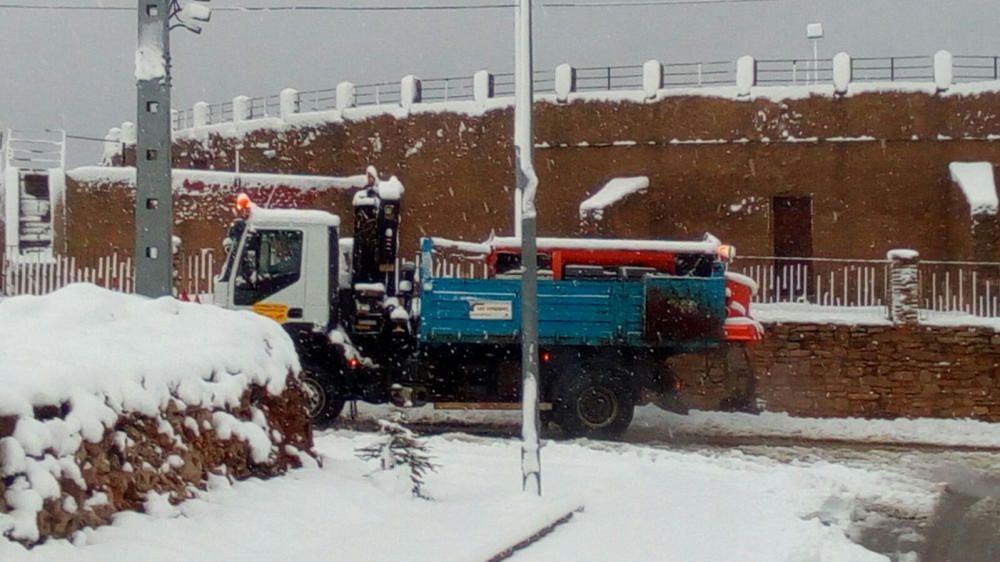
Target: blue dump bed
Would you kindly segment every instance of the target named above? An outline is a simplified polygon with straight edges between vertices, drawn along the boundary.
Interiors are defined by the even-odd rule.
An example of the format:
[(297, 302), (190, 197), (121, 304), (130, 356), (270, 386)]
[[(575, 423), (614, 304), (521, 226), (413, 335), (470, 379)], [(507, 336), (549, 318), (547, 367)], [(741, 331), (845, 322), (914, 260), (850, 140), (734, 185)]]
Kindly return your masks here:
[[(635, 346), (677, 349), (681, 351), (709, 348), (719, 345), (724, 336), (726, 279), (720, 270), (710, 277), (684, 277), (649, 275), (639, 279), (631, 279), (538, 281), (539, 337), (541, 345)], [(419, 340), (425, 344), (450, 343), (512, 343), (517, 341), (520, 333), (520, 279), (478, 279), (434, 278), (427, 275), (431, 268), (423, 267)], [(424, 252), (425, 267), (430, 255)]]

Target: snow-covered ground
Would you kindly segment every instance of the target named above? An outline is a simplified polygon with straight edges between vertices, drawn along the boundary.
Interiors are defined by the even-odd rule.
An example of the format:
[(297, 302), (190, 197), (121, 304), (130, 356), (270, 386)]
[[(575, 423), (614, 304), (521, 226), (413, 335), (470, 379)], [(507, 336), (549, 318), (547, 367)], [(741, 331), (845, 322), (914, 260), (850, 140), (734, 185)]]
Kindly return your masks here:
[[(632, 425), (625, 435), (625, 440), (634, 440), (631, 435), (638, 434), (645, 440), (668, 442), (679, 437), (713, 439), (735, 437), (768, 439), (773, 438), (825, 441), (840, 441), (863, 444), (889, 444), (973, 448), (1000, 448), (1000, 423), (990, 423), (967, 419), (903, 418), (882, 420), (854, 418), (811, 418), (795, 417), (779, 412), (764, 412), (759, 415), (695, 410), (686, 415), (670, 413), (651, 405), (637, 407)], [(444, 426), (483, 426), (516, 428), (520, 421), (520, 411), (454, 410), (437, 410), (430, 406), (406, 409), (406, 417), (410, 422), (424, 424), (440, 424)], [(358, 403), (358, 421), (371, 421), (388, 416), (392, 407)]]
[(17, 562), (94, 561), (350, 560), (469, 561), (486, 560), (576, 507), (584, 510), (529, 549), (517, 553), (513, 560), (735, 561), (844, 562), (886, 559), (853, 543), (847, 536), (857, 508), (876, 502), (905, 511), (930, 512), (937, 497), (937, 486), (888, 468), (872, 470), (825, 462), (780, 462), (737, 452), (683, 453), (625, 444), (592, 442), (547, 443), (543, 451), (544, 497), (539, 499), (520, 492), (519, 442), (448, 434), (427, 439), (440, 471), (429, 476), (426, 489), (434, 501), (412, 499), (403, 473), (372, 473), (374, 467), (355, 458), (356, 448), (372, 443), (374, 435), (337, 430), (317, 437), (317, 448), (323, 455), (324, 467), (308, 467), (270, 481), (216, 482), (212, 489), (174, 508), (162, 504), (150, 514), (128, 513), (119, 515), (112, 526), (80, 533), (74, 543), (53, 541), (29, 551), (0, 540), (0, 560)]

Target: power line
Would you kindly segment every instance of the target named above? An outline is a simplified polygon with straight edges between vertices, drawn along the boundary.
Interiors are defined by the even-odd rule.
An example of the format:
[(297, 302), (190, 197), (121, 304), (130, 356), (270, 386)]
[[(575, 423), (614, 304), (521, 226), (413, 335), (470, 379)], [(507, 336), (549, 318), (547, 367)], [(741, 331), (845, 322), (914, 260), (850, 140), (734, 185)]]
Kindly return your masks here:
[(768, 3), (781, 2), (787, 0), (612, 0), (610, 1), (580, 2), (546, 2), (542, 4), (542, 8), (585, 8), (608, 7), (632, 7), (655, 6), (691, 5), (714, 4), (739, 4)]
[[(255, 6), (213, 6), (213, 12), (240, 12), (244, 13), (265, 12), (326, 11), (352, 12), (446, 11), (504, 9), (514, 8), (518, 5), (511, 3), (494, 3), (490, 4), (439, 4), (417, 5), (384, 5), (339, 6), (311, 4), (295, 5)], [(605, 0), (590, 2), (557, 1), (541, 3), (542, 8), (570, 9), (585, 8), (684, 6), (720, 4), (748, 4), (781, 2), (787, 0)], [(133, 12), (137, 9), (132, 6), (111, 6), (97, 5), (87, 6), (60, 4), (41, 5), (20, 3), (0, 3), (0, 9), (14, 10), (100, 12)]]
[(0, 3), (0, 9), (46, 10), (61, 11), (132, 11), (136, 11), (136, 7), (116, 6), (101, 6), (97, 5), (91, 6), (67, 5), (41, 5), (17, 3)]

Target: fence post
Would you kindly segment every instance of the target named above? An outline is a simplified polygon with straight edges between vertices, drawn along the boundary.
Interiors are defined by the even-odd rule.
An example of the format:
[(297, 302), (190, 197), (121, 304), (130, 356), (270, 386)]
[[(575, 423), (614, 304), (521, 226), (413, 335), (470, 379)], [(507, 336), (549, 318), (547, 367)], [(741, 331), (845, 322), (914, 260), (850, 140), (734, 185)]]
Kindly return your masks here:
[(890, 294), (891, 300), (889, 308), (890, 319), (895, 325), (914, 326), (919, 324), (918, 310), (919, 304), (919, 253), (913, 250), (905, 249), (896, 249), (887, 252), (887, 258), (890, 262)]
[(355, 85), (351, 82), (345, 81), (339, 83), (336, 88), (336, 109), (339, 111), (343, 111), (348, 108), (354, 107), (356, 103), (355, 94)]
[(655, 59), (646, 61), (643, 65), (643, 92), (646, 99), (653, 99), (657, 96), (658, 90), (663, 87), (663, 66), (661, 62)]
[(488, 99), (493, 98), (495, 94), (495, 80), (493, 75), (487, 70), (480, 70), (474, 74), (473, 81), (473, 86), (474, 100), (481, 105), (485, 105)]
[(757, 79), (757, 66), (754, 57), (750, 56), (743, 56), (737, 60), (737, 69), (736, 78), (738, 95), (743, 96), (749, 96), (752, 88), (756, 85)]
[(835, 92), (839, 94), (846, 94), (853, 77), (852, 72), (853, 66), (851, 56), (847, 53), (841, 52), (833, 57), (833, 79)]
[(127, 121), (122, 123), (120, 130), (121, 130), (121, 135), (120, 140), (123, 145), (135, 145), (137, 138), (137, 131), (134, 122)]
[(568, 100), (569, 94), (576, 91), (576, 69), (568, 64), (561, 64), (555, 68), (555, 92), (558, 101), (563, 102)]
[(281, 91), (279, 95), (280, 116), (283, 121), (287, 121), (291, 116), (298, 113), (299, 109), (299, 93), (296, 89), (290, 88), (286, 88)]
[(402, 107), (409, 109), (413, 104), (422, 102), (422, 87), (421, 80), (417, 77), (413, 75), (408, 75), (402, 78), (400, 85), (400, 103)]
[(209, 124), (209, 105), (205, 102), (196, 102), (193, 107), (193, 125), (196, 129), (198, 127), (203, 127)]
[(953, 56), (949, 51), (941, 50), (934, 55), (934, 79), (937, 90), (940, 92), (948, 90), (953, 85)]
[(250, 120), (250, 109), (249, 98), (246, 96), (237, 96), (233, 98), (232, 104), (233, 110), (232, 119), (235, 124)]

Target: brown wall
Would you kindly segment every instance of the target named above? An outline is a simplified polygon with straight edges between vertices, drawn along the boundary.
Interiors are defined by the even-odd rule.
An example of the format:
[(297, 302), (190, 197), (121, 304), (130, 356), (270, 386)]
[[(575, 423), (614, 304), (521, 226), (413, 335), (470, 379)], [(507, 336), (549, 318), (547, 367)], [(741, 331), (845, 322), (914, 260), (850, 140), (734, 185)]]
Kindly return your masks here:
[[(1000, 133), (1000, 93), (965, 97), (875, 92), (844, 98), (815, 97), (778, 103), (766, 100), (741, 101), (704, 97), (672, 97), (652, 103), (574, 102), (562, 105), (542, 103), (536, 105), (536, 167), (540, 176), (540, 233), (548, 235), (575, 235), (589, 230), (578, 219), (578, 204), (614, 176), (649, 175), (650, 190), (610, 209), (598, 231), (611, 236), (690, 238), (709, 231), (737, 246), (742, 254), (771, 255), (771, 197), (778, 194), (811, 195), (814, 199), (814, 256), (880, 258), (892, 247), (915, 247), (927, 259), (970, 259), (997, 252), (974, 252), (968, 205), (948, 177), (948, 163), (958, 160), (1000, 161), (1000, 143), (980, 140)], [(374, 163), (383, 175), (396, 174), (408, 188), (404, 200), (404, 251), (415, 251), (418, 237), (425, 234), (481, 240), (491, 232), (510, 233), (513, 182), (510, 109), (477, 114), (419, 113), (403, 118), (386, 115), (284, 131), (258, 130), (243, 138), (242, 170), (350, 176)], [(125, 244), (130, 236), (118, 207), (106, 208), (109, 186), (70, 184), (70, 246), (92, 243), (73, 239), (100, 230), (100, 244)], [(229, 189), (226, 198), (202, 195), (190, 201), (190, 211), (177, 226), (188, 247), (215, 246), (228, 219)], [(235, 139), (211, 136), (205, 141), (179, 141), (175, 149), (176, 166), (232, 170)], [(290, 198), (282, 204), (326, 208), (349, 218), (350, 194), (332, 192)], [(860, 142), (841, 142), (843, 138), (872, 137)], [(99, 228), (86, 224), (115, 217)]]
[[(971, 418), (996, 422), (1000, 419), (1000, 336), (993, 329), (960, 327), (956, 328), (924, 326), (914, 329), (885, 326), (841, 326), (810, 324), (769, 324), (765, 342), (752, 348), (751, 358), (757, 377), (757, 395), (766, 401), (768, 410), (788, 413), (795, 416), (888, 418), (907, 417)], [(674, 361), (674, 367), (687, 383), (687, 397), (694, 407), (713, 410), (725, 396), (721, 363), (698, 357), (687, 357)]]

